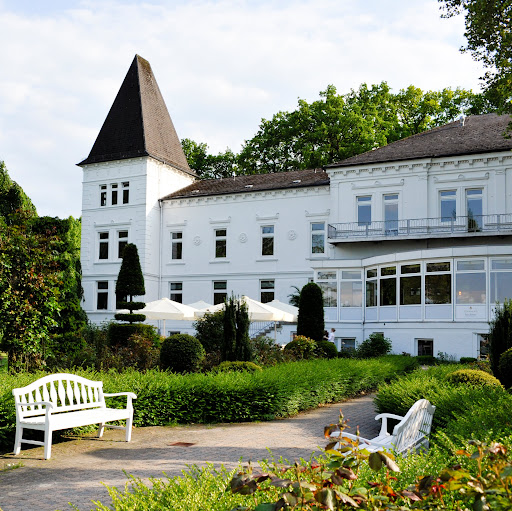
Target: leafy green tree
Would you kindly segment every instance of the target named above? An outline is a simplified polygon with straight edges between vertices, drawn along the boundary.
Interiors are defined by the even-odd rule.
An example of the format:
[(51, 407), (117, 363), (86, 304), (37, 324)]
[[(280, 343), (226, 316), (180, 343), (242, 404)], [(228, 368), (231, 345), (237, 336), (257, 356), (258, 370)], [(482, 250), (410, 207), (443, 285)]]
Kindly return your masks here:
[(21, 217), (13, 215), (18, 211), (23, 210), (23, 222), (27, 218), (37, 216), (36, 209), (28, 197), (19, 185), (10, 178), (4, 162), (0, 160), (0, 216), (3, 217), (5, 222), (9, 224), (14, 220), (19, 221)]
[(197, 143), (187, 138), (180, 141), (190, 167), (193, 168), (201, 179), (210, 179), (230, 177), (234, 174), (238, 174), (237, 156), (228, 147), (225, 152), (214, 155), (208, 153), (208, 145), (205, 143)]
[(0, 330), (2, 330), (2, 348), (8, 352), (8, 368), (10, 372), (19, 372), (43, 367), (46, 348), (48, 344), (50, 331), (57, 325), (56, 317), (59, 312), (59, 269), (56, 249), (59, 241), (55, 235), (39, 234), (32, 232), (27, 216), (20, 212), (10, 216), (11, 222), (7, 223), (0, 216)]
[(214, 313), (207, 313), (201, 318), (194, 322), (193, 326), (196, 332), (196, 338), (201, 342), (207, 353), (220, 352), (223, 344), (224, 334), (224, 311), (222, 310)]
[(312, 339), (317, 342), (322, 341), (325, 329), (324, 316), (323, 300), (321, 288), (316, 283), (308, 283), (301, 289), (297, 326), (297, 335), (306, 337)]
[(117, 300), (117, 308), (129, 309), (129, 314), (119, 313), (114, 315), (116, 320), (123, 321), (128, 321), (130, 324), (136, 322), (143, 321), (147, 318), (142, 314), (134, 314), (133, 311), (142, 309), (146, 305), (142, 302), (133, 301), (133, 296), (141, 296), (145, 294), (145, 287), (144, 280), (137, 248), (135, 244), (129, 243), (124, 247), (122, 262), (115, 288)]
[(479, 61), (486, 67), (487, 71), (483, 77), (486, 88), (486, 95), (492, 103), (496, 105), (501, 112), (512, 112), (512, 2), (508, 0), (438, 0), (442, 4), (443, 16), (447, 18), (463, 13), (465, 18), (465, 36), (468, 44), (460, 50), (470, 53), (475, 60)]

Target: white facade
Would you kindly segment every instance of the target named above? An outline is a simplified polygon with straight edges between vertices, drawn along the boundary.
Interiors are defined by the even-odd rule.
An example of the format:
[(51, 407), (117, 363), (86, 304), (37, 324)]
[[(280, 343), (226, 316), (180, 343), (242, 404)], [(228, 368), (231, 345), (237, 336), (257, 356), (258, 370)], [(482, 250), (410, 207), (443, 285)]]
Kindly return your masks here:
[[(88, 158), (83, 161), (82, 258), (84, 309), (95, 324), (112, 319), (115, 312), (115, 283), (121, 263), (120, 252), (126, 242), (137, 244), (146, 286), (145, 302), (167, 297), (186, 304), (201, 301), (217, 304), (232, 293), (264, 301), (279, 300), (288, 303), (288, 296), (313, 279), (324, 291), (326, 329), (336, 328), (337, 346), (354, 347), (376, 331), (392, 339), (394, 353), (446, 355), (480, 357), (496, 303), (512, 296), (512, 143), (501, 137), (509, 119), (495, 115), (475, 116), (398, 142), (317, 171), (312, 170), (199, 182), (190, 169), (147, 60), (136, 56)], [(192, 322), (167, 322), (167, 331), (192, 331)], [(283, 343), (290, 341), (295, 325), (283, 327), (277, 339)]]

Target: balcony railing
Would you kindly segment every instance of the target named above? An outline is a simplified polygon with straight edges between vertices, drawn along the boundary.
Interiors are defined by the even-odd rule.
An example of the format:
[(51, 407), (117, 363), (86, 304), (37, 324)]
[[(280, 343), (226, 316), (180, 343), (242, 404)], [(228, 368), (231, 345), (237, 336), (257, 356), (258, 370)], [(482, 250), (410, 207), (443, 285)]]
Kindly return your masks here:
[(448, 217), (362, 222), (337, 223), (328, 225), (328, 239), (330, 243), (393, 239), (409, 239), (429, 237), (461, 237), (465, 236), (503, 234), (512, 233), (512, 214), (503, 214), (461, 216), (456, 218)]

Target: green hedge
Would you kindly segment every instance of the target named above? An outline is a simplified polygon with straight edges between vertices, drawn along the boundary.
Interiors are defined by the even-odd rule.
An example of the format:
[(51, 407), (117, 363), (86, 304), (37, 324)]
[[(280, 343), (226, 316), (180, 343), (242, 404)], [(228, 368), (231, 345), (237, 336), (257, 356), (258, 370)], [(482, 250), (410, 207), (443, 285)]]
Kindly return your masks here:
[[(415, 368), (415, 361), (413, 357), (388, 356), (371, 360), (354, 360), (344, 359), (304, 361), (277, 365), (254, 373), (238, 372), (181, 375), (158, 371), (149, 371), (142, 373), (132, 370), (121, 373), (112, 372), (101, 373), (90, 370), (79, 370), (75, 373), (90, 379), (104, 381), (104, 391), (108, 393), (130, 391), (138, 394), (134, 404), (134, 426), (146, 426), (176, 424), (257, 421), (289, 416), (324, 403), (339, 401), (363, 391), (374, 389), (381, 383)], [(24, 386), (40, 377), (44, 374), (6, 375), (0, 376), (0, 447), (11, 449), (14, 437), (15, 415), (12, 388)], [(117, 407), (123, 406), (124, 398), (116, 398)]]

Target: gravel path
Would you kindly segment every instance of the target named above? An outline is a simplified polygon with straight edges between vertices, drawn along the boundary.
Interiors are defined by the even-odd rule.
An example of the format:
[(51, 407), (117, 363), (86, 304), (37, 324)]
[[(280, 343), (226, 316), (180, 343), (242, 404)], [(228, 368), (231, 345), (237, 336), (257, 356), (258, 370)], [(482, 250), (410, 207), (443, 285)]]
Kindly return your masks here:
[(323, 406), (292, 418), (259, 423), (254, 423), (135, 428), (130, 443), (123, 442), (124, 431), (107, 430), (103, 438), (83, 437), (52, 445), (52, 459), (42, 460), (43, 448), (24, 445), (21, 455), (14, 457), (10, 454), (0, 456), (0, 466), (22, 460), (24, 467), (0, 473), (0, 511), (50, 511), (71, 509), (68, 503), (72, 502), (82, 511), (93, 509), (92, 500), (99, 500), (106, 504), (111, 503), (103, 483), (123, 488), (127, 480), (123, 471), (143, 479), (161, 476), (164, 471), (168, 476), (180, 475), (187, 465), (210, 463), (234, 468), (242, 456), (244, 462), (270, 458), (269, 448), (277, 460), (281, 457), (291, 461), (301, 458), (308, 459), (318, 446), (324, 447), (323, 426), (337, 422), (341, 407), (353, 433), (359, 424), (362, 436), (370, 437), (378, 435), (378, 423), (374, 419), (373, 396), (363, 396), (340, 403)]

